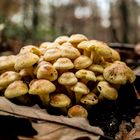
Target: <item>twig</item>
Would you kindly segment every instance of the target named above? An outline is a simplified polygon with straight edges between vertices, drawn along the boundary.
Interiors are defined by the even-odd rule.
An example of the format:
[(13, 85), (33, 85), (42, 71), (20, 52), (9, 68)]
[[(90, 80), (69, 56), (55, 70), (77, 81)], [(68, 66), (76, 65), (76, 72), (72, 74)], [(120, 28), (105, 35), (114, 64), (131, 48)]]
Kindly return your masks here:
[(120, 43), (108, 43), (110, 47), (114, 48), (123, 49), (132, 49), (130, 50), (134, 49), (135, 44), (134, 46), (134, 44)]

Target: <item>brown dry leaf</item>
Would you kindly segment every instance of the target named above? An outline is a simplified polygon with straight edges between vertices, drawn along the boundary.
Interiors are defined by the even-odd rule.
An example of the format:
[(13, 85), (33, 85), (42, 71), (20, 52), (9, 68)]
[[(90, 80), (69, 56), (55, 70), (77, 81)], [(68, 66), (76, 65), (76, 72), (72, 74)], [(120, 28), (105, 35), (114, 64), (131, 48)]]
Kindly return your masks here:
[(38, 120), (38, 123), (32, 123), (33, 128), (37, 129), (38, 135), (33, 138), (29, 139), (29, 138), (20, 137), (21, 140), (65, 140), (75, 140), (78, 138), (84, 137), (92, 140), (99, 140), (100, 136), (102, 136), (104, 135), (102, 130), (100, 128), (89, 125), (88, 121), (82, 118), (69, 118), (62, 116), (56, 116), (47, 114), (45, 110), (40, 109), (31, 107), (23, 106), (16, 105), (11, 102), (5, 98), (4, 97), (0, 97), (0, 113), (1, 115), (5, 115), (9, 114), (13, 116), (19, 117), (23, 117), (25, 118)]

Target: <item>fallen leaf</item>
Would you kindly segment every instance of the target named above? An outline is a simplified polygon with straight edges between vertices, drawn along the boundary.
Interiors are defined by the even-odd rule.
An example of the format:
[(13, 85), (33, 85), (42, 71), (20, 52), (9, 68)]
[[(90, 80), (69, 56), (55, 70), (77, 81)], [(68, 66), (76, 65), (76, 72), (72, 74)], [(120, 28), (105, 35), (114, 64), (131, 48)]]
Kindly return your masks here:
[[(82, 118), (70, 118), (62, 116), (57, 116), (48, 114), (45, 110), (32, 107), (22, 106), (17, 105), (11, 102), (4, 97), (0, 97), (0, 115), (13, 115), (11, 116), (21, 117), (29, 119), (33, 119), (37, 121), (37, 123), (32, 122), (32, 125), (35, 130), (37, 130), (38, 133), (39, 134), (34, 137), (30, 139), (33, 140), (75, 140), (78, 138), (83, 137), (87, 138), (86, 137), (91, 140), (99, 140), (100, 136), (101, 136), (105, 137), (102, 130), (98, 127), (94, 127), (90, 125), (86, 119)], [(20, 139), (24, 140), (26, 139), (31, 140), (28, 138), (20, 137)]]

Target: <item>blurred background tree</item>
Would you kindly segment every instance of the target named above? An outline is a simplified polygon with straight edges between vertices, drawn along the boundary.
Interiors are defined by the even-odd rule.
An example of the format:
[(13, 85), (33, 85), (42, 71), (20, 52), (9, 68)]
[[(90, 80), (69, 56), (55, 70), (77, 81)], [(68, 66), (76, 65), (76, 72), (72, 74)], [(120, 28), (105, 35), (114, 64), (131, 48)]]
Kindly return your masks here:
[(139, 42), (140, 38), (140, 0), (79, 0), (27, 0), (1, 0), (0, 3), (0, 51), (3, 51), (7, 49), (11, 50), (16, 53), (20, 48), (22, 46), (26, 44), (39, 44), (43, 41), (52, 41), (56, 37), (60, 35), (70, 35), (74, 33), (81, 33), (85, 34), (88, 38), (102, 40), (106, 42), (135, 43)]

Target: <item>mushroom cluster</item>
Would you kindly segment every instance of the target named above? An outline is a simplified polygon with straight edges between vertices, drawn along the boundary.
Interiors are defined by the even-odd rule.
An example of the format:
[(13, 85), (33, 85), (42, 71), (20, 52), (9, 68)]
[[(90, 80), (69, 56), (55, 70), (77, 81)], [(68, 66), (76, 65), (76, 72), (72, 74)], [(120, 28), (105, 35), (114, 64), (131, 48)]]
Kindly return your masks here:
[(50, 107), (55, 108), (66, 113), (70, 117), (82, 117), (87, 118), (88, 114), (88, 109), (104, 100), (116, 100), (118, 96), (118, 88), (128, 82), (133, 83), (135, 79), (135, 76), (133, 72), (125, 63), (121, 61), (119, 53), (115, 50), (109, 47), (106, 43), (96, 40), (90, 40), (85, 36), (81, 34), (74, 34), (69, 37), (67, 36), (61, 36), (55, 39), (54, 42), (44, 42), (38, 47), (33, 45), (29, 45), (22, 47), (20, 51), (17, 55), (3, 56), (0, 57), (0, 89), (4, 96), (9, 99), (18, 99), (22, 102), (27, 103), (28, 97), (35, 96), (40, 100), (45, 108)]

